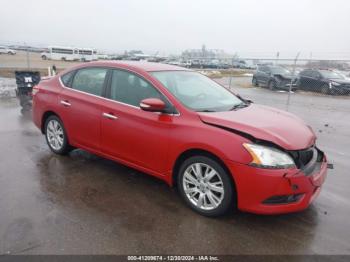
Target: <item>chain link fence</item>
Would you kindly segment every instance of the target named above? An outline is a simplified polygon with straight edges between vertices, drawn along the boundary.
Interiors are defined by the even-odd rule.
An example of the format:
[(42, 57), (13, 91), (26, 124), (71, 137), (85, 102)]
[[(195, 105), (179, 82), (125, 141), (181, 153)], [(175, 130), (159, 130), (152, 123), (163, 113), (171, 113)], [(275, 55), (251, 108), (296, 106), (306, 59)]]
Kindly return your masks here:
[[(223, 57), (197, 57), (191, 58), (187, 55), (174, 61), (170, 61), (171, 64), (179, 65), (197, 70), (213, 78), (218, 82), (222, 84), (236, 92), (248, 95), (249, 98), (256, 99), (264, 104), (275, 106), (279, 106), (285, 110), (290, 111), (293, 106), (304, 102), (304, 106), (318, 104), (321, 106), (343, 104), (339, 101), (344, 101), (344, 107), (334, 109), (341, 110), (350, 111), (347, 105), (350, 103), (350, 59), (340, 59), (334, 60), (324, 59), (300, 58), (300, 53), (295, 54), (294, 58), (286, 59), (280, 59), (279, 52), (275, 58), (253, 58)], [(263, 92), (264, 99), (261, 98)]]
[[(172, 64), (200, 71), (201, 72), (239, 93), (251, 93), (255, 92), (257, 97), (263, 89), (266, 97), (274, 97), (276, 93), (285, 93), (280, 98), (277, 104), (284, 104), (284, 109), (289, 110), (291, 105), (296, 102), (296, 97), (301, 96), (308, 97), (308, 101), (312, 100), (317, 103), (316, 97), (322, 97), (321, 99), (329, 99), (348, 100), (350, 97), (350, 60), (342, 59), (334, 60), (305, 58), (301, 58), (299, 53), (289, 59), (280, 58), (279, 52), (276, 57), (265, 58), (261, 59), (256, 57), (240, 58), (237, 56), (199, 56), (191, 57), (191, 54), (186, 53), (185, 55), (169, 59), (164, 59), (160, 62)], [(1, 85), (0, 90), (0, 96), (15, 94), (11, 91), (15, 71), (28, 69), (38, 71), (44, 76), (48, 74), (49, 68), (55, 65), (59, 71), (72, 66), (77, 62), (47, 60), (43, 60), (38, 52), (17, 51), (16, 55), (0, 55), (0, 71)]]

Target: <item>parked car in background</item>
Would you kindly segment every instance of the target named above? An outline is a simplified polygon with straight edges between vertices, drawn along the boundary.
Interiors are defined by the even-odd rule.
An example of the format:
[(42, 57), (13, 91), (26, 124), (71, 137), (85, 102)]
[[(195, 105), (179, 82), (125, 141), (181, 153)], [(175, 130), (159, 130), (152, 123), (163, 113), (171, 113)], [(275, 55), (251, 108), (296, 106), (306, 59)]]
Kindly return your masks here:
[(297, 82), (298, 89), (309, 91), (320, 92), (324, 94), (341, 95), (346, 95), (350, 94), (350, 80), (346, 78), (341, 74), (330, 70), (306, 69), (299, 73), (299, 76)]
[(109, 62), (86, 63), (65, 71), (50, 79), (42, 80), (33, 90), (33, 121), (45, 136), (49, 148), (56, 154), (65, 154), (74, 148), (81, 148), (104, 157), (117, 161), (164, 180), (170, 185), (176, 185), (185, 203), (200, 214), (208, 216), (218, 216), (236, 207), (242, 210), (256, 213), (271, 214), (294, 212), (307, 208), (319, 193), (326, 176), (327, 162), (325, 154), (317, 147), (315, 134), (309, 126), (299, 118), (289, 113), (270, 107), (254, 104), (236, 95), (209, 78), (197, 72), (184, 68), (165, 64), (141, 62)]
[(256, 65), (255, 65), (252, 63), (248, 63), (248, 61), (242, 60), (235, 60), (232, 62), (232, 66), (233, 68), (248, 69), (256, 69)]
[(253, 76), (252, 81), (253, 86), (262, 86), (267, 87), (271, 90), (280, 89), (285, 90), (289, 90), (292, 82), (292, 86), (291, 90), (296, 90), (296, 77), (293, 77), (290, 71), (282, 66), (268, 65), (259, 65), (256, 71)]
[(4, 46), (0, 46), (0, 54), (2, 54), (15, 55), (16, 53), (16, 51), (12, 49), (10, 49)]
[(190, 66), (188, 67), (193, 68), (201, 68), (201, 61), (197, 59), (191, 59), (190, 62)]

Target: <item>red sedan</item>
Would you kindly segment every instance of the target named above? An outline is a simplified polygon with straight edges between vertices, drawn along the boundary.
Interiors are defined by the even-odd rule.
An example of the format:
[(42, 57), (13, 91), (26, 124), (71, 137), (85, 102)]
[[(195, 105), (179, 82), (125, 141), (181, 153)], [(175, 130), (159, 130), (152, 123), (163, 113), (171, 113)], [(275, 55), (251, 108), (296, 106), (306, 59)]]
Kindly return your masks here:
[(120, 61), (122, 62), (96, 62), (84, 64), (65, 71), (55, 77), (43, 80), (33, 90), (33, 121), (45, 136), (48, 145), (54, 153), (65, 154), (75, 148), (80, 148), (124, 164), (164, 180), (170, 185), (176, 185), (185, 203), (200, 214), (208, 216), (218, 216), (235, 207), (241, 210), (255, 213), (270, 214), (293, 212), (306, 209), (319, 193), (326, 176), (327, 163), (325, 155), (315, 144), (316, 138), (312, 129), (296, 116), (270, 107), (254, 104), (234, 94), (202, 74), (179, 67), (164, 64)]

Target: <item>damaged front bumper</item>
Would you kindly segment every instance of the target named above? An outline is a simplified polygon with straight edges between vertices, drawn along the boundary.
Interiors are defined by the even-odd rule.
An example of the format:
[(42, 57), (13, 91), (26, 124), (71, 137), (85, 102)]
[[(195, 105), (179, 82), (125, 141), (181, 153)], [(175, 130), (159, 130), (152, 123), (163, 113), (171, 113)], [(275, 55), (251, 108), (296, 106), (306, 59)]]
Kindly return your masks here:
[(237, 194), (237, 202), (239, 210), (261, 214), (277, 214), (295, 212), (300, 211), (308, 207), (313, 200), (317, 197), (326, 178), (327, 174), (327, 161), (326, 156), (320, 150), (318, 155), (309, 161), (309, 165), (298, 168), (284, 169), (276, 170), (253, 167), (248, 165), (231, 162), (229, 168), (236, 184)]

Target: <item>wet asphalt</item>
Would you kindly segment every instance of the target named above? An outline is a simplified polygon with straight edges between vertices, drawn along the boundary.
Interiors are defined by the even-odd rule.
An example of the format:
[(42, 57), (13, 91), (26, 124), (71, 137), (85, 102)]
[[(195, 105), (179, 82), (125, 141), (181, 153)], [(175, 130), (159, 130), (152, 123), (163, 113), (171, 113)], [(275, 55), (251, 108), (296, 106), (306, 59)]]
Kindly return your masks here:
[[(329, 174), (321, 194), (311, 206), (303, 212), (285, 215), (271, 216), (262, 216), (238, 212), (216, 219), (203, 217), (193, 212), (182, 203), (175, 189), (170, 188), (164, 183), (154, 178), (114, 162), (96, 156), (77, 149), (67, 156), (57, 156), (50, 152), (41, 133), (32, 123), (30, 116), (22, 116), (16, 99), (0, 99), (0, 254), (350, 254), (350, 173), (350, 98), (333, 98), (308, 94), (292, 94), (289, 110), (304, 118), (314, 129), (318, 136), (318, 144), (327, 154), (334, 167)], [(274, 106), (285, 109), (286, 93), (272, 92), (263, 89), (247, 88), (234, 88), (237, 93), (256, 102)]]

